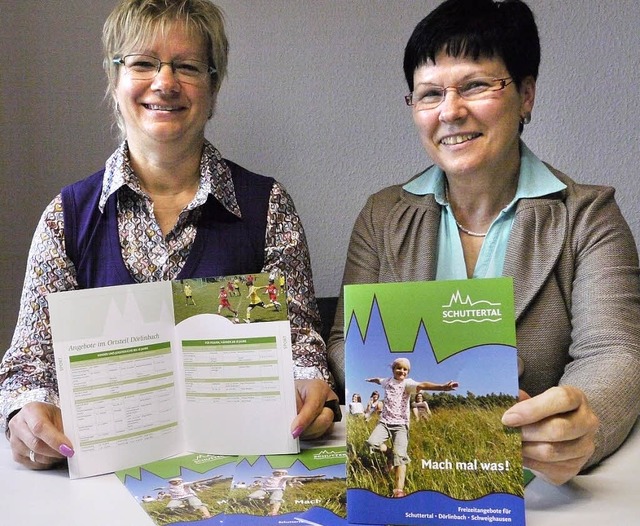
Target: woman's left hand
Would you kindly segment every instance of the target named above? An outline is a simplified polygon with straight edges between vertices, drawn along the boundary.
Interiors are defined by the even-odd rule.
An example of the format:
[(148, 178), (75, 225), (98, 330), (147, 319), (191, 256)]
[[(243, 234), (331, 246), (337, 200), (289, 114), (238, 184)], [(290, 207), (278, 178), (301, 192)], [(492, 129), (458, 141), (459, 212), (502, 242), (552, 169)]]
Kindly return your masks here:
[(580, 389), (572, 386), (558, 386), (550, 389), (532, 398), (522, 390), (520, 394), (520, 401), (506, 411), (502, 418), (502, 423), (507, 426), (520, 428), (522, 432), (524, 466), (530, 469), (543, 479), (555, 485), (563, 484), (579, 473), (594, 452), (595, 447), (594, 438), (599, 425), (599, 420), (590, 407), (585, 395)]
[(296, 392), (297, 415), (292, 424), (291, 431), (294, 438), (313, 439), (320, 437), (332, 429), (333, 425), (334, 414), (331, 409), (324, 407), (325, 402), (338, 399), (338, 397), (328, 384), (322, 380), (316, 379), (311, 380), (295, 380)]

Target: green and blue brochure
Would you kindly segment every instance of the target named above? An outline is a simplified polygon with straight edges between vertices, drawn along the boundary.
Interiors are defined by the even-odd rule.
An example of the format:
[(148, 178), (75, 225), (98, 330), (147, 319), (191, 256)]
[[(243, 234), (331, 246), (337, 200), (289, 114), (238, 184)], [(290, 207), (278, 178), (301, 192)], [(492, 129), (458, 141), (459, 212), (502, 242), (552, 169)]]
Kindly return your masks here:
[(171, 525), (177, 526), (195, 523), (210, 526), (273, 526), (298, 524), (302, 526), (346, 526), (346, 499), (345, 446), (304, 449), (298, 454), (247, 456), (228, 456), (205, 454), (191, 454), (163, 460), (116, 472), (117, 476), (157, 526)]
[[(512, 278), (347, 285), (344, 291), (347, 401), (360, 399), (365, 409), (376, 390), (382, 403), (371, 414), (347, 414), (347, 517), (349, 524), (416, 525), (450, 526), (484, 522), (524, 525), (524, 483), (520, 432), (501, 425), (501, 415), (518, 400), (518, 380), (513, 287)], [(410, 367), (407, 378), (433, 388), (418, 387), (423, 399), (416, 400), (416, 386), (405, 379), (393, 379), (391, 364), (397, 358), (408, 358)], [(402, 395), (385, 399), (385, 391), (392, 392), (394, 384)], [(436, 387), (456, 382), (457, 389), (444, 391)], [(401, 480), (402, 470), (406, 470), (403, 484)], [(408, 435), (406, 451), (402, 445)]]

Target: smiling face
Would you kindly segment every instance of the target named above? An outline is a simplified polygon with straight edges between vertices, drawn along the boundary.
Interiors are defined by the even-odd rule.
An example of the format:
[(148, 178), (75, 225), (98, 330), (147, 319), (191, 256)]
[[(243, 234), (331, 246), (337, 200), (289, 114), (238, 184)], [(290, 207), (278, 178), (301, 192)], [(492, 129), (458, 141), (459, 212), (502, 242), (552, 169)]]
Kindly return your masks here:
[[(164, 64), (157, 75), (151, 80), (133, 80), (123, 66), (119, 67), (117, 83), (114, 94), (123, 120), (129, 146), (151, 148), (174, 142), (181, 142), (187, 145), (191, 143), (196, 147), (200, 147), (204, 139), (204, 129), (214, 104), (214, 96), (210, 77), (204, 77), (198, 82), (191, 84), (177, 81), (170, 66)], [(175, 23), (164, 33), (160, 32), (144, 45), (128, 50), (126, 54), (138, 53), (157, 57), (163, 62), (169, 62), (180, 59), (193, 59), (207, 62), (207, 52), (204, 38), (188, 32), (182, 23)]]
[[(442, 103), (435, 108), (421, 111), (413, 109), (413, 116), (422, 143), (429, 157), (449, 176), (472, 174), (485, 174), (499, 176), (516, 174), (519, 166), (519, 123), (522, 116), (532, 111), (535, 95), (535, 82), (531, 76), (523, 80), (519, 88), (513, 82), (500, 91), (491, 92), (483, 100), (465, 101), (452, 89), (448, 90)], [(466, 57), (454, 58), (441, 52), (436, 57), (435, 63), (429, 62), (417, 68), (414, 73), (414, 91), (427, 84), (442, 86), (457, 86), (470, 79), (480, 77), (504, 78), (510, 75), (503, 61), (498, 58), (480, 58), (476, 61)]]
[(392, 368), (394, 379), (400, 381), (405, 379), (408, 375), (410, 368), (409, 360), (399, 359), (394, 361)]

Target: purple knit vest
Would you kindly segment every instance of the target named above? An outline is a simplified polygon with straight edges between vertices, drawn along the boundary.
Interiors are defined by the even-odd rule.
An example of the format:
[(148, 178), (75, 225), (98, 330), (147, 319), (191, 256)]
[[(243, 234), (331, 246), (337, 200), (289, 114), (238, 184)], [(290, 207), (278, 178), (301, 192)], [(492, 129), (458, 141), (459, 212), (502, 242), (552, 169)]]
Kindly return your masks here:
[[(274, 180), (248, 171), (232, 162), (225, 160), (231, 170), (234, 187), (242, 218), (238, 218), (225, 209), (211, 194), (203, 206), (203, 211), (197, 226), (197, 233), (190, 253), (177, 279), (257, 273), (263, 268), (266, 225), (269, 199)], [(136, 283), (124, 264), (121, 253), (117, 223), (117, 198), (115, 192), (108, 200), (103, 214), (98, 209), (104, 170), (62, 189), (62, 195), (66, 252), (76, 268), (77, 280), (80, 288), (89, 288)]]

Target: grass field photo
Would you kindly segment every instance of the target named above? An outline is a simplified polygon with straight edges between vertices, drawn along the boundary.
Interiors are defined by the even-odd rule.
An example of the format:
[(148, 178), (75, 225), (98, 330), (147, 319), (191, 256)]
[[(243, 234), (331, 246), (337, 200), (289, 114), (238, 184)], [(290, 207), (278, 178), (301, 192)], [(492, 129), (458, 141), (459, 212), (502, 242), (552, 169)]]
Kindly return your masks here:
[[(304, 512), (313, 506), (320, 506), (341, 517), (346, 516), (346, 500), (345, 496), (346, 486), (345, 479), (330, 478), (332, 479), (320, 479), (292, 485), (287, 487), (284, 500), (278, 514), (286, 514), (296, 512)], [(249, 498), (249, 494), (253, 492), (255, 488), (238, 488), (230, 490), (228, 503), (227, 514), (244, 514), (266, 516), (269, 512), (269, 499), (259, 500)]]
[[(178, 522), (189, 522), (202, 520), (202, 515), (187, 505), (174, 509), (166, 508), (170, 498), (167, 498), (141, 503), (142, 507), (155, 523), (159, 526), (163, 526)], [(221, 478), (216, 481), (197, 491), (197, 496), (208, 509), (211, 515), (214, 516), (224, 512), (229, 489), (231, 482), (231, 478)]]
[[(203, 314), (214, 314), (222, 316), (235, 323), (247, 323), (247, 309), (250, 305), (249, 286), (252, 281), (263, 305), (254, 307), (249, 314), (251, 323), (288, 320), (286, 293), (279, 290), (277, 277), (271, 276), (267, 273), (260, 273), (250, 276), (244, 275), (178, 280), (172, 282), (174, 310), (176, 324), (192, 316)], [(276, 304), (271, 302), (267, 290), (270, 280), (273, 280), (276, 291)], [(220, 296), (223, 290), (230, 307), (224, 307)]]
[[(426, 489), (446, 494), (455, 499), (465, 500), (476, 499), (491, 493), (508, 493), (521, 497), (523, 493), (520, 434), (501, 425), (500, 419), (505, 410), (515, 402), (514, 398), (504, 395), (477, 397), (467, 397), (439, 394), (428, 398), (432, 413), (429, 419), (412, 420), (409, 430), (408, 456), (412, 461), (408, 464), (405, 490), (407, 494)], [(367, 440), (377, 421), (377, 416), (368, 421), (361, 417), (348, 414), (347, 429), (348, 452), (347, 463), (349, 486), (368, 490), (383, 495), (392, 495), (393, 483), (388, 458), (378, 451), (370, 450)]]

